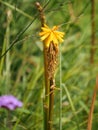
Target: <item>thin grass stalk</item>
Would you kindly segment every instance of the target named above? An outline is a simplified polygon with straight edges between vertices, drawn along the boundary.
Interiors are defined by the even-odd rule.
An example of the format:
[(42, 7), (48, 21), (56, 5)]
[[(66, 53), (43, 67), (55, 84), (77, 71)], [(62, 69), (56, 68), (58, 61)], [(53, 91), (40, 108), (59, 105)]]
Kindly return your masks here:
[[(61, 62), (61, 60), (62, 56), (60, 51), (59, 55), (59, 57), (60, 67), (59, 65), (60, 71), (60, 106), (59, 110), (60, 108), (59, 119), (59, 129), (62, 130), (62, 70), (61, 65), (62, 67)], [(61, 44), (60, 46), (60, 50), (61, 50)]]
[[(7, 13), (7, 25), (6, 32), (4, 38), (3, 46), (2, 50), (2, 54), (1, 55), (5, 52), (6, 48), (9, 48), (10, 38), (10, 24), (12, 19), (12, 15), (10, 10), (8, 10)], [(6, 72), (7, 78), (7, 82), (9, 82), (9, 75), (10, 69), (9, 56), (10, 55), (8, 51), (8, 53), (6, 57)], [(0, 76), (2, 73), (3, 68), (4, 64), (4, 61), (5, 57), (3, 57), (0, 61)], [(8, 85), (8, 84), (7, 83), (7, 85)]]
[(95, 0), (91, 0), (91, 50), (90, 63), (93, 64), (94, 62), (95, 46)]
[(14, 40), (14, 41), (11, 42), (9, 48), (5, 50), (5, 51), (1, 56), (0, 54), (0, 59), (4, 57), (8, 52), (11, 48), (12, 50), (12, 48), (19, 40), (19, 39), (26, 31), (32, 24), (36, 19), (38, 15), (39, 14), (35, 15), (35, 16), (31, 22), (21, 31), (19, 32)]
[(66, 86), (64, 84), (61, 86), (63, 86), (67, 96), (70, 104), (71, 106), (71, 108), (75, 117), (76, 124), (77, 126), (77, 130), (80, 130), (79, 121), (78, 116), (77, 116), (75, 108), (72, 100), (69, 92)]
[[(2, 76), (2, 73), (4, 65), (4, 61), (5, 57), (4, 56), (1, 60), (0, 58), (0, 76)], [(2, 51), (1, 55), (5, 52), (6, 48), (6, 34), (4, 37), (3, 48), (2, 46)]]
[[(7, 23), (6, 36), (6, 48), (8, 49), (10, 45), (10, 26), (12, 19), (12, 14), (11, 10), (8, 10), (7, 13)], [(6, 93), (8, 93), (10, 84), (10, 63), (11, 65), (10, 61), (11, 63), (10, 58), (10, 51), (9, 51), (6, 56), (6, 85), (7, 85), (6, 89)]]
[(89, 114), (88, 121), (87, 130), (92, 130), (92, 122), (93, 116), (94, 106), (95, 102), (98, 89), (98, 77), (97, 75), (96, 81), (96, 85), (94, 89), (92, 100), (91, 106)]
[(26, 17), (30, 19), (31, 20), (33, 20), (33, 17), (21, 10), (13, 5), (9, 4), (9, 3), (4, 1), (0, 1), (0, 3), (4, 4), (5, 5), (13, 10), (14, 10)]

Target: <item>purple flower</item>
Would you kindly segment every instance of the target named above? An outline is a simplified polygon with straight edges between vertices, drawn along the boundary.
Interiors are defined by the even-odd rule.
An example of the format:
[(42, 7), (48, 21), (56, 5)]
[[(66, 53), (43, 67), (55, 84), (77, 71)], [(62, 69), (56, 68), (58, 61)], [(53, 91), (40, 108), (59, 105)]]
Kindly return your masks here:
[(4, 96), (0, 96), (0, 106), (1, 108), (5, 108), (11, 110), (13, 110), (17, 108), (18, 107), (22, 107), (23, 103), (20, 101), (15, 97), (11, 95), (2, 95)]

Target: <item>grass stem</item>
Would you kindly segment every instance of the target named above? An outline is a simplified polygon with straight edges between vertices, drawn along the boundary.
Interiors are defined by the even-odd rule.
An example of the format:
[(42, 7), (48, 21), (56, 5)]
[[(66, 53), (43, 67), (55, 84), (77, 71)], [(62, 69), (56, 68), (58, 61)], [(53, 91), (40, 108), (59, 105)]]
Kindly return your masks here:
[(94, 62), (94, 61), (95, 47), (94, 49), (95, 45), (95, 0), (91, 0), (91, 30), (92, 28), (91, 33), (92, 33), (91, 36), (91, 52), (90, 63), (93, 64)]
[(92, 100), (91, 106), (89, 114), (88, 121), (87, 130), (91, 130), (92, 128), (92, 122), (93, 116), (94, 106), (96, 98), (96, 94), (98, 90), (98, 76), (96, 79), (96, 85), (94, 89)]

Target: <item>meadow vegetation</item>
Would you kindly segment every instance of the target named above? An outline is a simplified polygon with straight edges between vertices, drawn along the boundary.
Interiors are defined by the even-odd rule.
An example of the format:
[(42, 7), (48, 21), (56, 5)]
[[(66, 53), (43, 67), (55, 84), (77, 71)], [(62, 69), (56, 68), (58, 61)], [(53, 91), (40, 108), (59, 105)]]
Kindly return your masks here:
[[(4, 95), (9, 94), (13, 95), (23, 102), (23, 107), (12, 111), (6, 110), (0, 107), (0, 130), (43, 130), (44, 125), (43, 108), (44, 86), (45, 86), (44, 79), (44, 67), (43, 48), (43, 44), (40, 38), (39, 33), (41, 30), (41, 25), (39, 13), (35, 5), (36, 0), (0, 0), (0, 95)], [(56, 85), (55, 94), (54, 95), (53, 130), (86, 130), (87, 128), (88, 117), (91, 105), (94, 88), (96, 84), (96, 78), (98, 74), (98, 65), (97, 34), (98, 8), (98, 1), (96, 0), (95, 7), (95, 35), (94, 39), (95, 39), (93, 62), (91, 60), (92, 51), (91, 50), (92, 27), (91, 10), (92, 5), (90, 0), (39, 0), (43, 8), (45, 5), (44, 12), (45, 16), (47, 25), (51, 28), (56, 25), (60, 25), (61, 26), (59, 30), (65, 33), (64, 38), (64, 42), (59, 45), (59, 50), (58, 63), (55, 75)], [(98, 130), (98, 102), (96, 97), (94, 112), (93, 115), (92, 126), (92, 130)]]

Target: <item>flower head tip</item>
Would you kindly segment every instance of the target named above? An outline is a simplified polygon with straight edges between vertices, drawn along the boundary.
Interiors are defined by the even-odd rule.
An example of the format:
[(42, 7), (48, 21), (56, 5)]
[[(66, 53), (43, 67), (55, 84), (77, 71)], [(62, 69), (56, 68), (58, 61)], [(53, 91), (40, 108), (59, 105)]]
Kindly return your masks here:
[(58, 44), (59, 42), (63, 42), (64, 32), (57, 31), (59, 27), (60, 26), (53, 26), (53, 27), (51, 30), (45, 23), (44, 27), (40, 28), (43, 30), (38, 34), (41, 36), (41, 40), (44, 41), (46, 46), (49, 47), (50, 43), (53, 42), (54, 44)]

